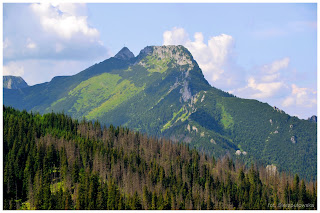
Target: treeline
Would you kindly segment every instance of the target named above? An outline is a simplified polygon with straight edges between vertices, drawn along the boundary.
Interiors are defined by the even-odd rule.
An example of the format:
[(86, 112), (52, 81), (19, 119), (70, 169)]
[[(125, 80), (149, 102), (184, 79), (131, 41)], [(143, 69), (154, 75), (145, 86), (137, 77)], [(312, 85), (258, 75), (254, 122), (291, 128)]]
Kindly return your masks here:
[(21, 112), (9, 107), (3, 107), (3, 144), (4, 156), (3, 197), (4, 209), (316, 209), (317, 192), (316, 187), (317, 182), (306, 182), (297, 176), (293, 177), (282, 174), (268, 172), (265, 168), (254, 166), (246, 169), (241, 163), (232, 161), (228, 156), (217, 160), (193, 149), (184, 144), (148, 137), (121, 127), (102, 127), (99, 122), (76, 121), (61, 113), (52, 113), (43, 115)]

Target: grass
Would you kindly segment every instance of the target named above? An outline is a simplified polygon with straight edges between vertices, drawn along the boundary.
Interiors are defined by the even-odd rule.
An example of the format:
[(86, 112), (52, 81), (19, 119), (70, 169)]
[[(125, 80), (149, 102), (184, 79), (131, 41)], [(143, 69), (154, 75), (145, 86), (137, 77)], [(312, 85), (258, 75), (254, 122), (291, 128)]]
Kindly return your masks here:
[(50, 185), (50, 187), (51, 193), (55, 193), (59, 191), (61, 188), (64, 192), (65, 191), (64, 186), (64, 182), (62, 181), (60, 182), (58, 182)]
[(73, 106), (76, 110), (78, 112), (81, 110), (87, 111), (90, 107), (93, 107), (97, 105), (104, 100), (109, 98), (112, 94), (118, 82), (121, 78), (119, 75), (109, 74), (110, 73), (105, 73), (100, 75), (89, 79), (81, 83), (75, 88), (71, 91), (69, 92), (69, 96), (74, 96), (79, 97), (77, 101)]
[(232, 116), (227, 112), (222, 104), (217, 104), (218, 108), (219, 106), (221, 110), (221, 123), (222, 123), (224, 128), (227, 129), (229, 129), (233, 127), (234, 123)]
[(183, 106), (179, 111), (175, 113), (174, 111), (172, 119), (165, 124), (161, 130), (161, 132), (162, 132), (171, 127), (172, 125), (173, 124), (180, 120), (183, 122), (184, 121), (189, 118), (190, 112), (188, 115), (188, 111), (187, 111), (180, 116), (178, 117), (176, 116), (180, 115), (183, 111)]
[(179, 117), (176, 121), (176, 123), (179, 119), (180, 120), (183, 122), (188, 119), (191, 113), (187, 111)]
[[(81, 83), (68, 93), (68, 96), (62, 98), (54, 102), (51, 106), (52, 108), (56, 105), (69, 105), (69, 112), (73, 111), (77, 113), (78, 115), (85, 116), (89, 119), (94, 119), (100, 116), (104, 113), (114, 108), (123, 102), (127, 100), (144, 89), (144, 87), (136, 87), (131, 81), (127, 80), (122, 80), (122, 77), (117, 74), (103, 73), (103, 74), (93, 77)], [(67, 103), (67, 100), (74, 100), (73, 104)]]
[(113, 109), (119, 105), (120, 104), (129, 99), (140, 92), (145, 88), (143, 87), (135, 87), (135, 85), (129, 81), (128, 80), (124, 80), (119, 84), (115, 87), (112, 93), (106, 101), (104, 102), (99, 106), (95, 108), (85, 116), (89, 119), (93, 119), (101, 116), (106, 112)]
[(148, 55), (143, 61), (146, 65), (147, 70), (152, 73), (155, 72), (164, 73), (168, 68), (168, 63), (172, 60), (169, 57), (161, 60), (157, 60), (159, 59), (154, 55)]
[(66, 97), (64, 97), (60, 99), (51, 104), (51, 107), (53, 107), (60, 102), (64, 101), (65, 99), (66, 101)]

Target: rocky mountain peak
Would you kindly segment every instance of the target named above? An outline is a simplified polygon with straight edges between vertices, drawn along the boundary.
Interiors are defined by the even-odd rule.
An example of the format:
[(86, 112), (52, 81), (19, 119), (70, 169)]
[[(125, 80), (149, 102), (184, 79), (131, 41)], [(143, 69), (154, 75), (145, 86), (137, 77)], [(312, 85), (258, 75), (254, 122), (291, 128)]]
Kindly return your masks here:
[(181, 66), (185, 65), (189, 65), (189, 69), (193, 68), (193, 63), (194, 61), (192, 56), (190, 52), (184, 46), (180, 45), (164, 45), (162, 46), (148, 46), (141, 50), (137, 58), (141, 59), (148, 56), (155, 57), (159, 60), (174, 59), (177, 64)]
[(18, 76), (3, 76), (3, 87), (7, 89), (16, 89), (28, 87), (28, 85), (24, 80), (22, 77)]
[(126, 47), (124, 47), (113, 57), (123, 60), (129, 60), (135, 57), (133, 53)]

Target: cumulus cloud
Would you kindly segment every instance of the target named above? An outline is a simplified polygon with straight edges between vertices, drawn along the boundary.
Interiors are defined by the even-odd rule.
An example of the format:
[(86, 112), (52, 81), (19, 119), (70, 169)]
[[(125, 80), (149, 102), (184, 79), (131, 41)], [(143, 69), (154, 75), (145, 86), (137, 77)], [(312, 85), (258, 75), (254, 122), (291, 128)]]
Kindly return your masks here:
[(42, 29), (48, 33), (55, 34), (63, 39), (70, 40), (73, 36), (78, 35), (85, 36), (94, 41), (98, 38), (99, 34), (98, 30), (94, 28), (89, 27), (87, 21), (87, 16), (79, 16), (75, 15), (76, 11), (74, 7), (67, 7), (67, 10), (62, 11), (58, 8), (64, 8), (58, 5), (54, 8), (52, 5), (47, 3), (42, 4), (31, 4), (30, 7), (34, 14), (39, 18)]
[(175, 28), (171, 31), (165, 31), (163, 34), (163, 44), (166, 45), (180, 44), (184, 44), (188, 42), (189, 42), (188, 34), (186, 32), (183, 28)]
[(285, 81), (281, 77), (281, 70), (288, 68), (290, 60), (287, 56), (285, 58), (273, 61), (272, 63), (263, 65), (259, 68), (259, 73), (255, 75), (248, 76), (247, 84), (245, 87), (234, 90), (233, 93), (242, 97), (262, 100), (273, 97), (278, 96), (280, 97), (284, 95), (288, 92), (288, 87)]
[(198, 32), (194, 34), (194, 40), (190, 39), (186, 31), (182, 28), (174, 28), (170, 31), (163, 32), (163, 45), (184, 45), (190, 51), (202, 70), (205, 77), (211, 85), (223, 89), (230, 89), (238, 87), (244, 82), (243, 74), (242, 76), (241, 73), (242, 68), (237, 65), (234, 59), (234, 52), (235, 42), (232, 36), (223, 34), (209, 38), (208, 43), (204, 42), (204, 38), (202, 33)]
[(20, 65), (13, 62), (9, 62), (7, 65), (3, 66), (3, 75), (9, 75), (18, 76), (22, 76), (24, 73), (24, 67)]
[(108, 55), (108, 49), (101, 43), (99, 32), (96, 28), (89, 26), (87, 20), (85, 4), (53, 4), (45, 3), (37, 4), (4, 4), (4, 45), (3, 50), (5, 63), (12, 60), (41, 59), (64, 60), (68, 59), (77, 60), (86, 60)]
[(282, 103), (282, 106), (285, 107), (293, 106), (293, 105), (297, 106), (301, 106), (309, 108), (316, 106), (317, 102), (316, 96), (317, 94), (317, 92), (311, 89), (307, 88), (301, 88), (294, 84), (292, 84), (291, 87), (291, 94), (287, 97), (286, 97)]

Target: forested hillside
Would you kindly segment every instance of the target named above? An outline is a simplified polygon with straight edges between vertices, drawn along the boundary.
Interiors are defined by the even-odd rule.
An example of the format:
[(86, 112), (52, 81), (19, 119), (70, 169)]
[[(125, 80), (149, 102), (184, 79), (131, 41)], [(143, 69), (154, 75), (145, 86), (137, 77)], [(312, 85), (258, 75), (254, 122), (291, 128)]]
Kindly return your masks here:
[(3, 107), (3, 148), (4, 154), (3, 197), (4, 209), (283, 209), (316, 209), (317, 191), (317, 182), (306, 182), (297, 175), (293, 176), (275, 172), (256, 165), (247, 168), (239, 161), (234, 162), (227, 156), (220, 159), (216, 159), (189, 147), (185, 144), (177, 143), (151, 137), (120, 127), (109, 127), (101, 126), (99, 122), (76, 121), (61, 113), (51, 113), (42, 115), (18, 111), (10, 107)]
[[(17, 109), (37, 112), (41, 114), (53, 112), (59, 113), (63, 111), (75, 119), (99, 120), (106, 125), (125, 126), (133, 130), (156, 137), (163, 137), (175, 141), (184, 142), (197, 149), (217, 158), (229, 154), (232, 159), (240, 158), (248, 165), (258, 161), (266, 166), (274, 164), (281, 171), (291, 172), (309, 180), (315, 180), (317, 176), (317, 124), (293, 117), (279, 109), (258, 101), (238, 98), (209, 85), (197, 63), (190, 52), (183, 46), (167, 45), (169, 46), (147, 46), (135, 57), (127, 48), (123, 48), (118, 54), (100, 63), (94, 65), (73, 76), (56, 76), (49, 82), (19, 89), (4, 89), (4, 105), (13, 107)], [(240, 152), (245, 154), (236, 155)]]

